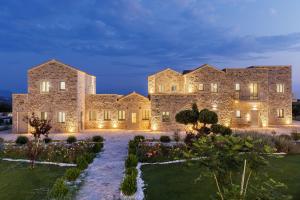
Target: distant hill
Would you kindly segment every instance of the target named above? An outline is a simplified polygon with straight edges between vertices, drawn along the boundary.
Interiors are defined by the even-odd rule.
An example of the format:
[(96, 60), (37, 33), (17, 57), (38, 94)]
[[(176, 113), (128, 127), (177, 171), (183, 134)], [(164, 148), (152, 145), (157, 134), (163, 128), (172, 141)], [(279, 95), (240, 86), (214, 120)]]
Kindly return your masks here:
[(3, 102), (11, 102), (11, 98), (12, 92), (7, 90), (0, 90), (0, 101)]

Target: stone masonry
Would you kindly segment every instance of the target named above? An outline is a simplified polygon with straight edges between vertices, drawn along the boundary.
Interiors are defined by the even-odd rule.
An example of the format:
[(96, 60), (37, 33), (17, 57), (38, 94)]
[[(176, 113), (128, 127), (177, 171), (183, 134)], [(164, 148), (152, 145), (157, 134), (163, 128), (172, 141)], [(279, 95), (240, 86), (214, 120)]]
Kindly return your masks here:
[[(29, 115), (33, 112), (40, 116), (45, 112), (51, 121), (53, 127), (52, 132), (78, 132), (85, 129), (118, 129), (141, 130), (166, 130), (185, 129), (183, 125), (176, 123), (175, 116), (179, 111), (191, 108), (192, 103), (196, 103), (200, 109), (206, 108), (215, 111), (219, 117), (219, 123), (229, 126), (236, 127), (252, 126), (257, 127), (276, 125), (286, 125), (292, 123), (292, 89), (291, 78), (292, 71), (291, 66), (256, 66), (245, 68), (228, 68), (220, 70), (206, 64), (192, 70), (188, 70), (180, 73), (169, 68), (148, 77), (148, 88), (149, 96), (146, 97), (134, 92), (128, 95), (108, 94), (96, 94), (96, 77), (92, 76), (73, 67), (55, 60), (52, 60), (32, 68), (28, 72), (28, 94), (13, 94), (13, 132), (18, 133), (28, 132), (30, 128), (23, 120), (25, 116)], [(49, 90), (43, 93), (41, 88), (46, 81), (49, 86)], [(59, 121), (61, 113), (64, 113), (64, 122)], [(63, 90), (59, 87), (62, 81), (66, 85)]]

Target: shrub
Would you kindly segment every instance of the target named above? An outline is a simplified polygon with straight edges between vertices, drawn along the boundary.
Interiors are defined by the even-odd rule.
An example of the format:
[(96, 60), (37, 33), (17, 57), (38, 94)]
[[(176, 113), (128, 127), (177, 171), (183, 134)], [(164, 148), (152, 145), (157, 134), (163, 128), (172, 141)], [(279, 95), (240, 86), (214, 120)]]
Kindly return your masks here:
[(43, 140), (45, 144), (51, 143), (52, 141), (52, 139), (48, 137), (45, 137), (47, 138), (43, 138), (45, 139)]
[(95, 143), (92, 148), (92, 152), (95, 153), (99, 153), (103, 147), (103, 144), (101, 143)]
[(228, 127), (224, 127), (224, 129), (222, 133), (221, 133), (223, 136), (228, 135), (232, 135), (232, 129)]
[(22, 145), (27, 144), (29, 140), (26, 136), (18, 136), (15, 142), (17, 143), (15, 144)]
[(69, 136), (67, 139), (67, 143), (71, 144), (76, 142), (77, 140), (78, 139), (74, 136)]
[(128, 196), (134, 195), (137, 190), (137, 188), (136, 177), (135, 177), (131, 175), (127, 175), (123, 181), (121, 185), (121, 189), (123, 193), (124, 194)]
[(184, 141), (186, 144), (186, 145), (191, 146), (193, 142), (197, 140), (197, 136), (195, 134), (191, 133), (187, 133), (185, 138)]
[(66, 196), (68, 192), (68, 188), (66, 184), (65, 183), (63, 178), (58, 178), (60, 179), (57, 179), (52, 188), (50, 191), (49, 196), (54, 199), (62, 199)]
[(296, 132), (292, 132), (291, 134), (291, 138), (292, 136), (293, 140), (297, 140), (295, 141), (300, 140), (300, 133)]
[(137, 177), (138, 172), (136, 168), (132, 167), (128, 168), (127, 168), (125, 172), (126, 175)]
[(136, 155), (137, 145), (137, 144), (134, 140), (130, 140), (132, 141), (129, 141), (128, 148), (128, 154), (132, 154)]
[(141, 135), (138, 135), (134, 137), (134, 141), (137, 143), (141, 142), (145, 140), (145, 137)]
[(201, 127), (199, 131), (200, 134), (204, 135), (208, 135), (210, 132), (211, 131), (210, 128), (206, 127)]
[(292, 140), (292, 137), (290, 135), (282, 134), (284, 135), (280, 135), (277, 137), (283, 138), (287, 140)]
[(214, 124), (212, 125), (211, 126), (211, 132), (216, 133), (214, 134), (218, 134), (221, 133), (223, 128), (225, 127), (219, 124)]
[(293, 150), (295, 145), (292, 141), (292, 140), (286, 137), (282, 137), (278, 136), (280, 137), (274, 137), (275, 148), (276, 148), (278, 152), (282, 152), (289, 153)]
[(98, 136), (93, 136), (92, 141), (95, 142), (103, 142), (104, 140), (105, 139), (101, 136), (97, 135)]
[(161, 136), (160, 139), (160, 141), (165, 143), (169, 143), (171, 140), (169, 136)]
[(4, 139), (0, 137), (0, 143), (4, 143)]
[(95, 154), (93, 153), (86, 153), (83, 155), (85, 159), (88, 163), (92, 163), (95, 156)]
[(81, 172), (81, 170), (77, 168), (69, 168), (71, 169), (67, 169), (64, 176), (68, 181), (75, 181), (80, 174)]
[(125, 166), (126, 168), (135, 167), (137, 166), (138, 160), (137, 156), (132, 154), (129, 154), (129, 155), (125, 162)]
[(88, 163), (85, 157), (83, 156), (81, 156), (76, 159), (77, 168), (81, 170), (83, 170), (87, 168), (88, 167)]

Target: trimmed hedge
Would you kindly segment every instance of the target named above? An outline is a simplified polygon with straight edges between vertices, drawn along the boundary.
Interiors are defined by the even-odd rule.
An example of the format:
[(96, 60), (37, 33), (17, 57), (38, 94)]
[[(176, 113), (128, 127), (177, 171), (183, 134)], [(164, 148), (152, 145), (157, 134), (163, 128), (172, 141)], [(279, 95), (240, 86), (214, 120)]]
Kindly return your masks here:
[(161, 142), (166, 143), (172, 142), (171, 141), (171, 140), (169, 136), (161, 136), (160, 139)]
[(104, 140), (104, 138), (102, 136), (98, 135), (97, 136), (93, 136), (92, 139), (93, 142), (103, 142)]
[(128, 168), (132, 167), (136, 167), (138, 163), (138, 159), (136, 155), (130, 154), (129, 155), (125, 162), (125, 167)]
[(71, 144), (77, 142), (77, 138), (74, 136), (69, 136), (66, 141), (67, 141), (67, 143)]
[(76, 159), (77, 168), (81, 170), (83, 170), (87, 168), (88, 167), (88, 163), (85, 157), (83, 156), (81, 156)]
[(136, 177), (132, 175), (126, 175), (121, 185), (121, 189), (123, 193), (124, 194), (128, 196), (132, 196), (137, 190), (137, 186)]
[(27, 144), (29, 141), (28, 137), (24, 136), (18, 136), (15, 142), (17, 143), (15, 144), (22, 145)]
[(64, 176), (68, 181), (75, 181), (77, 179), (81, 172), (81, 170), (77, 168), (69, 168), (71, 169), (67, 169)]
[(138, 173), (137, 169), (133, 167), (129, 167), (131, 168), (127, 168), (125, 172), (126, 175), (131, 175), (137, 177)]

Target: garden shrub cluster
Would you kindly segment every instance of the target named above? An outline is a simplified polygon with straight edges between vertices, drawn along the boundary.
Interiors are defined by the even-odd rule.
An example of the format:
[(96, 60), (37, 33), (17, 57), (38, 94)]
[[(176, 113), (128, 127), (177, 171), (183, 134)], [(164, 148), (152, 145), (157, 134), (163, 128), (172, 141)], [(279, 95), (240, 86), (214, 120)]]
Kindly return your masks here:
[(135, 136), (134, 139), (129, 142), (128, 155), (127, 159), (125, 161), (125, 176), (121, 184), (121, 190), (123, 194), (127, 196), (131, 196), (135, 194), (137, 190), (137, 178), (138, 172), (136, 168), (138, 163), (137, 151), (139, 144), (145, 140), (144, 136)]
[(160, 139), (161, 142), (167, 143), (171, 142), (171, 140), (169, 136), (161, 136)]
[(28, 137), (24, 136), (18, 136), (15, 142), (16, 142), (16, 144), (20, 145), (24, 145), (28, 143), (29, 140)]
[[(67, 196), (70, 195), (70, 189), (68, 186), (67, 182), (72, 182), (76, 180), (79, 176), (83, 170), (87, 168), (89, 163), (92, 163), (94, 158), (96, 157), (96, 153), (100, 152), (103, 146), (102, 142), (104, 141), (102, 137), (102, 140), (98, 138), (96, 141), (93, 138), (94, 143), (90, 143), (92, 146), (84, 152), (81, 152), (77, 158), (76, 161), (77, 166), (74, 168), (67, 169), (63, 177), (62, 178), (58, 178), (52, 188), (48, 193), (48, 197), (51, 199), (66, 199)], [(73, 145), (77, 143), (71, 143)]]
[(77, 142), (77, 138), (74, 136), (69, 136), (67, 139), (67, 143), (71, 144)]
[(293, 131), (291, 134), (292, 139), (296, 141), (299, 140), (300, 140), (300, 133), (296, 131)]

